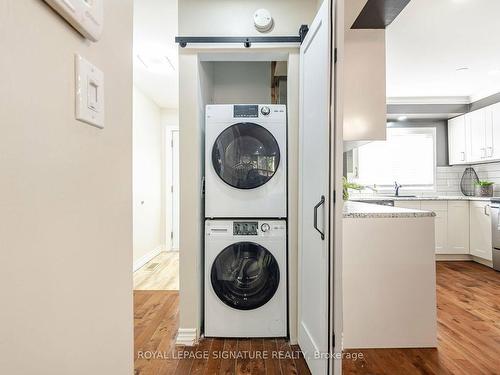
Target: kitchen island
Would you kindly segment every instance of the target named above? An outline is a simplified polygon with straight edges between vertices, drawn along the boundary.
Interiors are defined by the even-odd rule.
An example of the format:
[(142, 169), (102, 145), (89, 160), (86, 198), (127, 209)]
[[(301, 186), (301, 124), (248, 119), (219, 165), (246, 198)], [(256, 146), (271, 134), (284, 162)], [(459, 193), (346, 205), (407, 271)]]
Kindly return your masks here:
[(343, 233), (343, 346), (348, 349), (363, 348), (390, 348), (437, 347), (436, 329), (436, 298), (434, 232), (434, 212), (347, 201), (344, 206)]

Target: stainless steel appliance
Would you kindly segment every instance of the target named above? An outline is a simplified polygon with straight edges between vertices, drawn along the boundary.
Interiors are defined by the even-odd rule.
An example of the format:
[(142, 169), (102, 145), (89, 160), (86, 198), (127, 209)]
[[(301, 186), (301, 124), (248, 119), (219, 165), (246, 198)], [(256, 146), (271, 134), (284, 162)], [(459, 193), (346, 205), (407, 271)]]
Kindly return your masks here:
[(491, 214), (492, 236), (492, 256), (493, 268), (498, 271), (500, 271), (500, 198), (493, 198), (491, 201)]

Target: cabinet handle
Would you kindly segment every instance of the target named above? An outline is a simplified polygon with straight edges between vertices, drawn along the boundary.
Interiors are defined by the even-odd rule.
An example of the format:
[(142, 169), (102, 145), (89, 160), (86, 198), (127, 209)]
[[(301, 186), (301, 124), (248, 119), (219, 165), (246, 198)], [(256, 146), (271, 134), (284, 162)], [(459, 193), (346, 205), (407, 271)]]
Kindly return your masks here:
[(322, 194), (320, 201), (314, 206), (314, 224), (313, 222), (314, 229), (316, 229), (320, 234), (322, 240), (326, 239), (325, 238), (325, 236), (323, 232), (319, 229), (317, 225), (318, 223), (317, 216), (318, 218), (318, 208), (325, 203), (325, 198)]
[(487, 210), (488, 206), (489, 207), (491, 206), (488, 204), (484, 206), (484, 213), (486, 216), (490, 216), (490, 215)]
[(488, 147), (487, 157), (492, 157), (493, 153), (493, 147)]
[(460, 152), (461, 156), (461, 161), (465, 161), (465, 152)]

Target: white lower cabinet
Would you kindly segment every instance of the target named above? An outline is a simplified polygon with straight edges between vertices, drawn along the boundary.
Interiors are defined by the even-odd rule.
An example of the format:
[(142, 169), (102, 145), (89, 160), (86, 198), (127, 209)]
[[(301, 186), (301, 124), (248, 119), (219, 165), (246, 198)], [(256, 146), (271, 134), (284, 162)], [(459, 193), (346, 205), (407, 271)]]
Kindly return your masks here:
[(470, 251), (469, 246), (469, 201), (448, 201), (448, 211), (447, 215), (448, 219), (448, 231), (447, 229), (448, 237), (448, 245), (445, 254), (469, 254)]
[(491, 240), (492, 236), (491, 227), (490, 208), (488, 202), (472, 201), (470, 204), (470, 254), (483, 259), (491, 261), (492, 259), (492, 244)]
[(469, 243), (469, 201), (423, 201), (395, 201), (395, 206), (398, 207), (413, 209), (418, 209), (435, 212), (435, 248), (436, 254), (469, 254), (470, 250)]

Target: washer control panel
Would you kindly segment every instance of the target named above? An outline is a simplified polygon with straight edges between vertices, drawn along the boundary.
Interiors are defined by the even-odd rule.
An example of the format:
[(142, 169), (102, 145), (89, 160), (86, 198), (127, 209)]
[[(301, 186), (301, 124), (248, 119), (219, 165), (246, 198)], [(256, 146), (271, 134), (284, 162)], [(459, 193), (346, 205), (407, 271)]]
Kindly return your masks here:
[(236, 220), (233, 224), (233, 235), (257, 235), (258, 233), (258, 222), (236, 222)]

